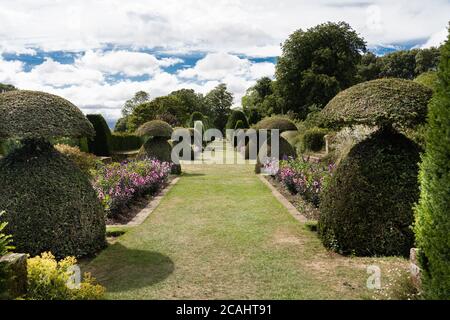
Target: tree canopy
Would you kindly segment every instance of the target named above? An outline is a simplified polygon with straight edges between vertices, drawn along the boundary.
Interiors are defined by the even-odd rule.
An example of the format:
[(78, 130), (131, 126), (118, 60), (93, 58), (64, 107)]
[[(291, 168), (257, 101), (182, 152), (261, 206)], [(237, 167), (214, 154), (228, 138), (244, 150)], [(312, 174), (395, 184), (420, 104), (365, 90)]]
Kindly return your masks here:
[(310, 105), (319, 105), (323, 106), (341, 90), (353, 85), (356, 81), (357, 66), (361, 59), (361, 52), (366, 50), (365, 41), (345, 22), (334, 23), (328, 22), (309, 29), (307, 31), (299, 30), (295, 31), (282, 45), (282, 54), (278, 61), (276, 68), (277, 85), (283, 98), (283, 108), (284, 112), (291, 110), (304, 118), (308, 112)]
[(209, 92), (205, 97), (205, 102), (207, 106), (212, 117), (212, 121), (215, 128), (222, 131), (225, 129), (229, 114), (231, 113), (231, 107), (233, 103), (233, 94), (227, 90), (227, 86), (222, 83)]

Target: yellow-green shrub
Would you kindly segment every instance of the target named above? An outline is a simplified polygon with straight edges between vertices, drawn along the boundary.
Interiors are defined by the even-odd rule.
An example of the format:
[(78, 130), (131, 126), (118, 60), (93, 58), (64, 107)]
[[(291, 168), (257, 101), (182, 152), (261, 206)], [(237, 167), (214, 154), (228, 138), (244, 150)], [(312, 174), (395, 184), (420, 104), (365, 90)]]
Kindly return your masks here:
[(95, 279), (88, 273), (84, 273), (84, 279), (80, 284), (78, 288), (69, 288), (68, 284), (73, 273), (71, 268), (75, 266), (77, 262), (76, 257), (67, 257), (63, 260), (57, 261), (51, 253), (47, 252), (33, 258), (28, 259), (28, 289), (26, 298), (32, 300), (97, 300), (103, 298), (105, 291), (104, 287), (96, 283)]
[(85, 173), (89, 174), (91, 170), (95, 169), (102, 163), (97, 157), (92, 154), (87, 153), (83, 152), (77, 147), (73, 147), (68, 145), (62, 144), (58, 144), (54, 146), (59, 152), (63, 154), (71, 160)]

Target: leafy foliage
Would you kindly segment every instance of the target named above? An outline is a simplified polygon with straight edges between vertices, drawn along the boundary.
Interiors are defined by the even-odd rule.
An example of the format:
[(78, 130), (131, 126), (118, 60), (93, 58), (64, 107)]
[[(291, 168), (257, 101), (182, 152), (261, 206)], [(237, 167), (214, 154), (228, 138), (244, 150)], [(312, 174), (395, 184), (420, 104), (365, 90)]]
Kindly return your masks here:
[(413, 222), (413, 214), (412, 207), (419, 194), (417, 179), (420, 148), (400, 133), (386, 129), (377, 131), (368, 138), (352, 148), (347, 158), (342, 161), (322, 197), (320, 206), (321, 214), (319, 222), (319, 234), (325, 246), (329, 248), (345, 254), (354, 254), (359, 256), (388, 255), (400, 255), (407, 256), (414, 242), (414, 238), (411, 227)]
[[(14, 244), (19, 252), (25, 252), (34, 255), (50, 250), (58, 257), (62, 257), (70, 255), (81, 256), (93, 254), (105, 246), (105, 227), (104, 212), (86, 175), (82, 173), (74, 163), (54, 149), (48, 142), (24, 141), (24, 146), (12, 152), (0, 160), (0, 208), (4, 208), (8, 213), (6, 231), (14, 236)], [(0, 220), (5, 221), (2, 216)]]
[(189, 127), (192, 128), (193, 128), (196, 121), (201, 121), (203, 122), (205, 118), (203, 114), (201, 112), (197, 111), (196, 111), (191, 114), (189, 122)]
[[(276, 155), (272, 153), (272, 148), (271, 139), (268, 137), (267, 141), (263, 142), (260, 147), (258, 151), (258, 155), (257, 162), (255, 166), (255, 172), (260, 174), (261, 168), (266, 164), (263, 158), (263, 157), (267, 157), (267, 159), (273, 158)], [(280, 160), (291, 157), (292, 158), (296, 158), (296, 154), (295, 150), (284, 138), (280, 136), (279, 139), (279, 151), (278, 160)]]
[(54, 146), (56, 150), (67, 157), (78, 166), (79, 169), (88, 175), (90, 175), (92, 170), (96, 169), (100, 164), (101, 166), (101, 161), (95, 156), (89, 153), (81, 152), (78, 147), (74, 147), (67, 145), (62, 144), (58, 144)]
[(172, 127), (166, 122), (159, 120), (154, 120), (145, 123), (139, 127), (136, 131), (136, 134), (140, 136), (159, 137), (170, 139), (171, 136), (173, 131)]
[(412, 81), (399, 79), (380, 79), (358, 84), (340, 93), (328, 103), (326, 107), (322, 110), (322, 118), (326, 121), (328, 126), (338, 126), (342, 127), (357, 124), (363, 124), (371, 126), (387, 126), (392, 125), (400, 127), (414, 127), (419, 124), (425, 122), (427, 111), (427, 104), (432, 95), (432, 91), (426, 87)]
[(420, 74), (414, 81), (427, 87), (433, 90), (434, 91), (436, 91), (439, 84), (439, 79), (436, 71), (430, 71)]
[(357, 66), (361, 58), (360, 51), (366, 51), (365, 41), (345, 22), (334, 23), (328, 22), (309, 29), (307, 31), (299, 30), (293, 33), (285, 42), (282, 47), (282, 54), (278, 61), (276, 68), (277, 85), (284, 100), (283, 112), (291, 110), (303, 118), (307, 116), (309, 106), (313, 104), (323, 106), (341, 90), (353, 85), (356, 79)]
[(205, 101), (206, 105), (211, 111), (212, 121), (216, 129), (222, 131), (225, 129), (229, 114), (230, 114), (233, 101), (233, 94), (228, 91), (225, 84), (220, 84), (208, 93), (205, 97)]
[[(11, 245), (12, 239), (11, 235), (7, 235), (2, 232), (5, 228), (7, 224), (7, 222), (0, 222), (0, 258), (8, 253), (11, 250), (15, 248)], [(6, 265), (1, 263), (0, 264), (0, 298), (1, 300), (3, 296), (6, 289), (6, 284), (10, 276), (9, 270), (8, 270)], [(4, 212), (0, 212), (0, 217), (6, 213)]]
[(138, 158), (147, 158), (145, 157), (155, 158), (161, 161), (167, 162), (171, 162), (171, 155), (172, 149), (171, 145), (167, 140), (167, 138), (161, 137), (154, 137), (148, 139), (140, 149), (138, 154)]
[(106, 121), (102, 115), (98, 114), (90, 114), (86, 116), (93, 126), (96, 134), (94, 138), (88, 140), (88, 145), (90, 153), (92, 153), (98, 156), (110, 156), (112, 152), (112, 143), (111, 132)]
[(18, 89), (14, 86), (10, 84), (6, 84), (0, 83), (0, 93), (2, 93), (10, 91), (16, 90)]
[[(98, 300), (104, 298), (105, 288), (95, 282), (97, 281), (88, 273), (84, 273), (84, 278), (77, 288), (75, 283), (71, 280), (77, 261), (75, 257), (67, 257), (62, 260), (58, 261), (55, 258), (50, 252), (46, 252), (39, 256), (28, 259), (27, 263), (28, 275), (28, 285), (26, 299), (33, 300)], [(68, 284), (73, 285), (72, 289)]]
[(450, 257), (449, 253), (450, 233), (450, 221), (449, 216), (450, 196), (448, 189), (450, 181), (450, 58), (450, 34), (441, 52), (441, 60), (438, 73), (439, 79), (439, 85), (429, 107), (428, 124), (425, 137), (426, 141), (426, 151), (420, 169), (421, 194), (419, 203), (416, 208), (416, 222), (415, 229), (417, 244), (419, 248), (419, 257), (422, 268), (422, 283), (425, 297), (435, 299), (448, 299), (450, 291)]
[(27, 138), (40, 137), (48, 139), (54, 137), (76, 137), (93, 136), (95, 132), (92, 126), (80, 110), (70, 102), (58, 96), (42, 92), (21, 90), (9, 91), (0, 95), (0, 112), (1, 116), (0, 127), (0, 138)]
[(141, 137), (132, 134), (126, 133), (116, 133), (116, 132), (112, 134), (112, 148), (114, 152), (118, 152), (127, 151), (137, 150), (142, 146), (142, 142)]
[(230, 116), (229, 115), (228, 121), (226, 127), (228, 129), (235, 129), (236, 125), (238, 121), (241, 121), (243, 128), (240, 129), (248, 128), (249, 127), (247, 118), (243, 112), (239, 110), (233, 110)]
[(312, 128), (303, 133), (302, 140), (302, 145), (303, 151), (319, 151), (323, 149), (325, 145), (325, 141), (324, 138), (328, 131), (324, 129), (318, 128)]

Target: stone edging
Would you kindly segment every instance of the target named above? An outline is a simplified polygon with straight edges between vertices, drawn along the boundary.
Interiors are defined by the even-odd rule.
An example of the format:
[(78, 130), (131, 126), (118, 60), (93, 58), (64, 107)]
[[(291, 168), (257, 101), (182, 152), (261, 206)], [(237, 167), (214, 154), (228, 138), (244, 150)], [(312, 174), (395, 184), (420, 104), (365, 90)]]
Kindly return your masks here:
[(307, 222), (308, 220), (305, 216), (300, 213), (295, 206), (280, 193), (264, 176), (259, 174), (258, 177), (272, 192), (274, 196), (288, 211), (295, 219), (303, 223)]
[(126, 224), (122, 225), (109, 225), (106, 227), (134, 227), (139, 225), (143, 223), (146, 219), (159, 205), (163, 198), (180, 179), (180, 177), (177, 177), (170, 182), (168, 186), (167, 186), (156, 196), (130, 221)]

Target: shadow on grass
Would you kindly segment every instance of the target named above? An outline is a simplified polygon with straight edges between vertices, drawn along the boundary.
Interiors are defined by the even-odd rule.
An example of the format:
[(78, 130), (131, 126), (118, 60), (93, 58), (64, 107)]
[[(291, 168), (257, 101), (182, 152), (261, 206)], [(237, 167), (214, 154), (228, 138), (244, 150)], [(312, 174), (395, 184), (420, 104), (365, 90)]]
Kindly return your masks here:
[(119, 242), (111, 246), (91, 263), (86, 266), (86, 271), (91, 272), (93, 276), (97, 279), (99, 283), (106, 287), (107, 292), (119, 292), (151, 286), (160, 282), (167, 278), (174, 270), (174, 263), (170, 258), (157, 252), (151, 251), (131, 249), (124, 246)]

